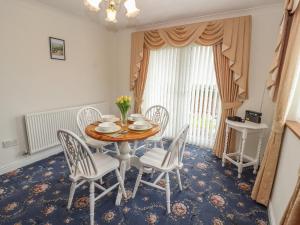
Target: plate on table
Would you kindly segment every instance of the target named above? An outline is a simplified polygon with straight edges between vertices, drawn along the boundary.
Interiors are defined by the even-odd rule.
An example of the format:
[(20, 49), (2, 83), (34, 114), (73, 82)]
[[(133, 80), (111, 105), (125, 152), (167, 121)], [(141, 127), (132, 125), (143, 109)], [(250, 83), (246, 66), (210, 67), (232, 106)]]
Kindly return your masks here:
[(119, 118), (114, 116), (115, 115), (103, 115), (102, 118), (102, 122), (113, 122), (114, 123), (119, 121), (120, 119)]
[(137, 128), (139, 127), (134, 126), (134, 124), (132, 124), (128, 126), (129, 129), (135, 131), (145, 131), (149, 130), (153, 128), (153, 127), (150, 123), (148, 126), (141, 128)]
[(99, 126), (95, 128), (95, 131), (100, 133), (107, 134), (113, 133), (117, 132), (121, 130), (121, 127), (117, 125), (114, 126), (109, 129), (104, 130), (99, 127)]

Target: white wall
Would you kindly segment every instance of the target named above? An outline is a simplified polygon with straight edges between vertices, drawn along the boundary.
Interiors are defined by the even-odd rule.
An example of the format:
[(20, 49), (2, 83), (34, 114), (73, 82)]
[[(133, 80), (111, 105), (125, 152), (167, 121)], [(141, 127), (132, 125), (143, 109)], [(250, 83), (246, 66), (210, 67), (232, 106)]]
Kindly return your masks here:
[(115, 80), (114, 85), (114, 91), (115, 89), (114, 95), (115, 99), (117, 96), (124, 95), (132, 95), (134, 94), (129, 91), (130, 87), (130, 82), (129, 78), (130, 74), (130, 66), (131, 44), (131, 33), (135, 31), (132, 29), (127, 29), (117, 32), (116, 39), (116, 71), (114, 79)]
[[(23, 117), (26, 113), (104, 101), (111, 102), (112, 92), (110, 88), (112, 84), (111, 73), (113, 75), (111, 59), (113, 52), (110, 47), (114, 45), (114, 34), (107, 31), (100, 25), (44, 5), (34, 1), (8, 0), (10, 1), (1, 1), (0, 14), (0, 48), (2, 53), (0, 56), (0, 141), (18, 139), (18, 146), (4, 149), (0, 145), (0, 168), (19, 159), (27, 148), (26, 142)], [(50, 60), (48, 36), (64, 39), (66, 43), (66, 61)]]
[[(271, 126), (273, 114), (274, 106), (266, 92), (264, 96), (265, 83), (272, 60), (280, 24), (282, 8), (281, 4), (276, 4), (274, 5), (266, 6), (259, 8), (225, 13), (218, 15), (210, 16), (197, 19), (183, 21), (182, 23), (188, 23), (204, 21), (246, 15), (252, 15), (253, 26), (252, 33), (249, 82), (249, 100), (247, 100), (239, 110), (239, 115), (243, 117), (246, 109), (260, 111), (261, 101), (263, 98), (263, 105), (262, 109), (264, 122)], [(117, 32), (117, 64), (118, 71), (115, 78), (116, 84), (115, 82), (116, 95), (120, 95), (129, 94), (130, 48), (131, 34), (134, 30), (130, 29)], [(254, 156), (255, 149), (251, 147), (256, 145), (256, 137), (249, 137), (248, 151), (250, 155)], [(159, 24), (158, 26), (149, 26), (140, 28), (140, 30), (150, 29), (169, 26), (173, 26), (180, 23), (180, 21), (176, 23)]]
[(280, 220), (287, 206), (291, 196), (295, 188), (298, 177), (298, 173), (300, 166), (300, 150), (299, 152), (300, 139), (288, 128), (286, 128), (281, 149), (281, 153), (274, 185), (273, 188), (269, 206), (269, 214), (271, 225), (280, 225)]

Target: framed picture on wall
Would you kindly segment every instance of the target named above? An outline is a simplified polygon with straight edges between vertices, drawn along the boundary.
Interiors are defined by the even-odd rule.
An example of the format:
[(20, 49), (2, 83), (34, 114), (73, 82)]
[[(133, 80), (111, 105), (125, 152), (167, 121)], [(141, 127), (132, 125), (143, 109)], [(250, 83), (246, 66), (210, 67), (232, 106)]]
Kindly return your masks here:
[(51, 59), (60, 60), (65, 60), (65, 41), (61, 39), (50, 37), (49, 36), (50, 52), (50, 57)]

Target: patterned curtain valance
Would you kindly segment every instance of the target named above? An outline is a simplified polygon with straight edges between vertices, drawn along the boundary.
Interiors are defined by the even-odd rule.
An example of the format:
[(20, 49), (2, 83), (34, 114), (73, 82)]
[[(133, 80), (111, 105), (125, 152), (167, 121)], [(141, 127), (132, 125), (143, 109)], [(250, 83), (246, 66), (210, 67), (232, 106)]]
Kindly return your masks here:
[(130, 85), (131, 90), (135, 89), (136, 81), (139, 76), (143, 53), (144, 48), (153, 49), (157, 49), (169, 45), (176, 47), (181, 47), (186, 46), (192, 43), (209, 46), (220, 44), (222, 44), (222, 54), (229, 59), (230, 65), (230, 69), (233, 71), (235, 83), (239, 86), (238, 94), (241, 101), (248, 97), (248, 76), (250, 47), (251, 25), (251, 16), (243, 16), (245, 17), (240, 17), (192, 24), (148, 31), (138, 32), (132, 34), (131, 64)]

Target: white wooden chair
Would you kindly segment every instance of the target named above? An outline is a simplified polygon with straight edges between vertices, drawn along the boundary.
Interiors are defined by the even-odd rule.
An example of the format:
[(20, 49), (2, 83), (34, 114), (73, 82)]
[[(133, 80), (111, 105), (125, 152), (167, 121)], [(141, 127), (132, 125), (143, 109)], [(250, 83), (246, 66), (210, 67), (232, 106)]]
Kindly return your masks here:
[[(92, 154), (88, 147), (77, 135), (70, 131), (66, 130), (59, 130), (57, 133), (58, 138), (63, 148), (64, 152), (70, 172), (70, 176), (69, 177), (72, 183), (71, 186), (67, 208), (70, 209), (71, 207), (72, 201), (76, 188), (77, 188), (86, 182), (89, 182), (89, 186), (90, 194), (89, 198), (90, 206), (90, 224), (93, 225), (94, 223), (94, 208), (95, 202), (120, 185), (123, 194), (125, 198), (127, 198), (124, 186), (124, 183), (121, 177), (118, 169), (119, 165), (119, 161), (106, 154), (97, 152), (99, 153)], [(101, 179), (101, 178), (112, 171), (115, 171), (117, 178), (118, 182), (110, 187), (105, 188), (96, 182)], [(95, 187), (99, 189), (103, 192), (96, 197), (95, 196)]]
[(164, 148), (163, 141), (163, 135), (167, 126), (169, 119), (169, 114), (168, 110), (164, 107), (160, 105), (156, 105), (152, 106), (146, 111), (145, 118), (156, 123), (160, 125), (160, 132), (154, 136), (150, 137), (145, 140), (145, 145), (138, 147), (137, 146), (138, 142), (136, 141), (134, 144), (134, 150), (133, 155), (138, 150), (144, 147), (148, 149), (151, 144), (154, 144), (154, 147), (157, 147), (159, 143), (161, 148)]
[(117, 143), (113, 143), (114, 145), (116, 151), (112, 151), (104, 147), (112, 143), (108, 142), (100, 141), (92, 138), (86, 135), (85, 130), (86, 127), (91, 124), (102, 120), (102, 116), (101, 112), (97, 109), (93, 107), (88, 106), (80, 109), (77, 114), (77, 124), (80, 131), (85, 141), (88, 146), (94, 148), (98, 151), (106, 153), (108, 152), (112, 152), (118, 154), (116, 155), (120, 155)]
[[(182, 190), (182, 186), (181, 182), (180, 173), (179, 171), (183, 166), (182, 160), (185, 147), (187, 132), (188, 134), (189, 125), (185, 125), (180, 131), (176, 137), (171, 144), (167, 151), (163, 149), (159, 148), (154, 148), (147, 152), (140, 159), (141, 166), (139, 172), (134, 189), (132, 198), (134, 198), (138, 189), (140, 183), (142, 183), (161, 190), (166, 191), (167, 213), (170, 213), (170, 188), (169, 173), (174, 171), (176, 171), (177, 179), (179, 186), (180, 190)], [(153, 183), (142, 180), (142, 176), (145, 169), (146, 169), (151, 168), (155, 170), (160, 172), (160, 173)], [(166, 186), (162, 187), (156, 184), (164, 177), (165, 175)]]

